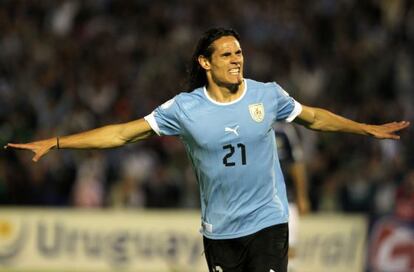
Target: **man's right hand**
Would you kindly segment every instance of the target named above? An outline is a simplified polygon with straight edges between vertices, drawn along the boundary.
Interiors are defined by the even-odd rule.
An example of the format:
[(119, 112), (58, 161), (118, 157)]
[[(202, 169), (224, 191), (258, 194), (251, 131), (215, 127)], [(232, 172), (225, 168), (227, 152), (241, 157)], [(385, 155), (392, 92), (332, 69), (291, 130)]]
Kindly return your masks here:
[(30, 150), (35, 153), (35, 156), (31, 159), (35, 162), (36, 162), (42, 157), (49, 152), (49, 151), (57, 146), (57, 138), (51, 138), (45, 140), (27, 143), (22, 144), (10, 143), (9, 143), (3, 147), (6, 149), (11, 148), (19, 149)]

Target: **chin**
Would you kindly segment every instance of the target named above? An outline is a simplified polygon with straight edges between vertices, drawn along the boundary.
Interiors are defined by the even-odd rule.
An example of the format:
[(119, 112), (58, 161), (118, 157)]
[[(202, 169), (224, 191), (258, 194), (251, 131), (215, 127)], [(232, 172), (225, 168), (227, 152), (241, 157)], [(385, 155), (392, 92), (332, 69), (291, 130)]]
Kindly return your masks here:
[(236, 93), (239, 89), (239, 86), (242, 84), (243, 80), (240, 80), (239, 82), (239, 80), (235, 82), (229, 83), (228, 82), (227, 87), (232, 93)]
[(234, 85), (239, 85), (243, 83), (243, 77), (241, 76), (239, 77), (238, 78), (233, 80), (229, 80), (229, 84)]
[(217, 85), (222, 86), (227, 88), (232, 92), (237, 92), (238, 88), (243, 82), (243, 78), (241, 75), (240, 77), (234, 78), (234, 77), (230, 79), (231, 78), (226, 78), (226, 80), (225, 81), (221, 81), (217, 82)]

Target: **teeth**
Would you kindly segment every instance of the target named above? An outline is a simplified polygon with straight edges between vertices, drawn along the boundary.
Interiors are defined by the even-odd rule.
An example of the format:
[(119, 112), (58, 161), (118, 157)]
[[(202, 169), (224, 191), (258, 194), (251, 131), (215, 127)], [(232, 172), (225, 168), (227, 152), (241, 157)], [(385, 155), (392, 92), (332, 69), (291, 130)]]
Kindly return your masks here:
[(239, 73), (240, 70), (237, 68), (233, 69), (229, 69), (231, 70), (228, 72), (236, 74)]

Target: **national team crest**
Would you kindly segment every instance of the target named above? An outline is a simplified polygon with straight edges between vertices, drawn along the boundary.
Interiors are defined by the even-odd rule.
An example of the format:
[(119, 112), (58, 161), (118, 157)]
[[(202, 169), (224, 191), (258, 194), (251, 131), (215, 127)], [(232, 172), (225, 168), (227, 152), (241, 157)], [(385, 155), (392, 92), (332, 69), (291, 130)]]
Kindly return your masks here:
[(263, 103), (255, 103), (257, 104), (253, 104), (249, 105), (249, 111), (251, 116), (254, 121), (258, 122), (262, 122), (264, 119), (265, 114), (264, 107)]

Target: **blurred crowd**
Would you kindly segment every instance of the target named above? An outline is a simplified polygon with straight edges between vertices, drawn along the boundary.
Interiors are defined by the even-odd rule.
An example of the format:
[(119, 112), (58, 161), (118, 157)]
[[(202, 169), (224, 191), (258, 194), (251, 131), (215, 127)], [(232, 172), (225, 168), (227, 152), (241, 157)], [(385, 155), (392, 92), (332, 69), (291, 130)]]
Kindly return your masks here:
[[(245, 57), (245, 77), (263, 81), (276, 81), (297, 100), (306, 105), (319, 106), (360, 122), (375, 123), (414, 119), (414, 2), (407, 0), (382, 1), (370, 0), (317, 0), (311, 1), (291, 0), (281, 1), (259, 0), (254, 1), (148, 0), (126, 1), (104, 0), (43, 1), (3, 0), (0, 5), (0, 143), (24, 142), (83, 131), (108, 124), (130, 121), (145, 116), (157, 106), (181, 91), (186, 91), (186, 72), (195, 44), (203, 31), (214, 26), (234, 27), (240, 34)], [(155, 137), (147, 141), (109, 150), (53, 151), (36, 164), (31, 161), (32, 154), (10, 150), (0, 152), (0, 205), (76, 206), (81, 207), (141, 207), (198, 208), (197, 184), (182, 144), (175, 137)], [(375, 215), (393, 212), (399, 199), (414, 199), (414, 128), (404, 131), (400, 141), (378, 140), (357, 135), (318, 133), (298, 127), (304, 149), (312, 211), (327, 211), (361, 212)]]

